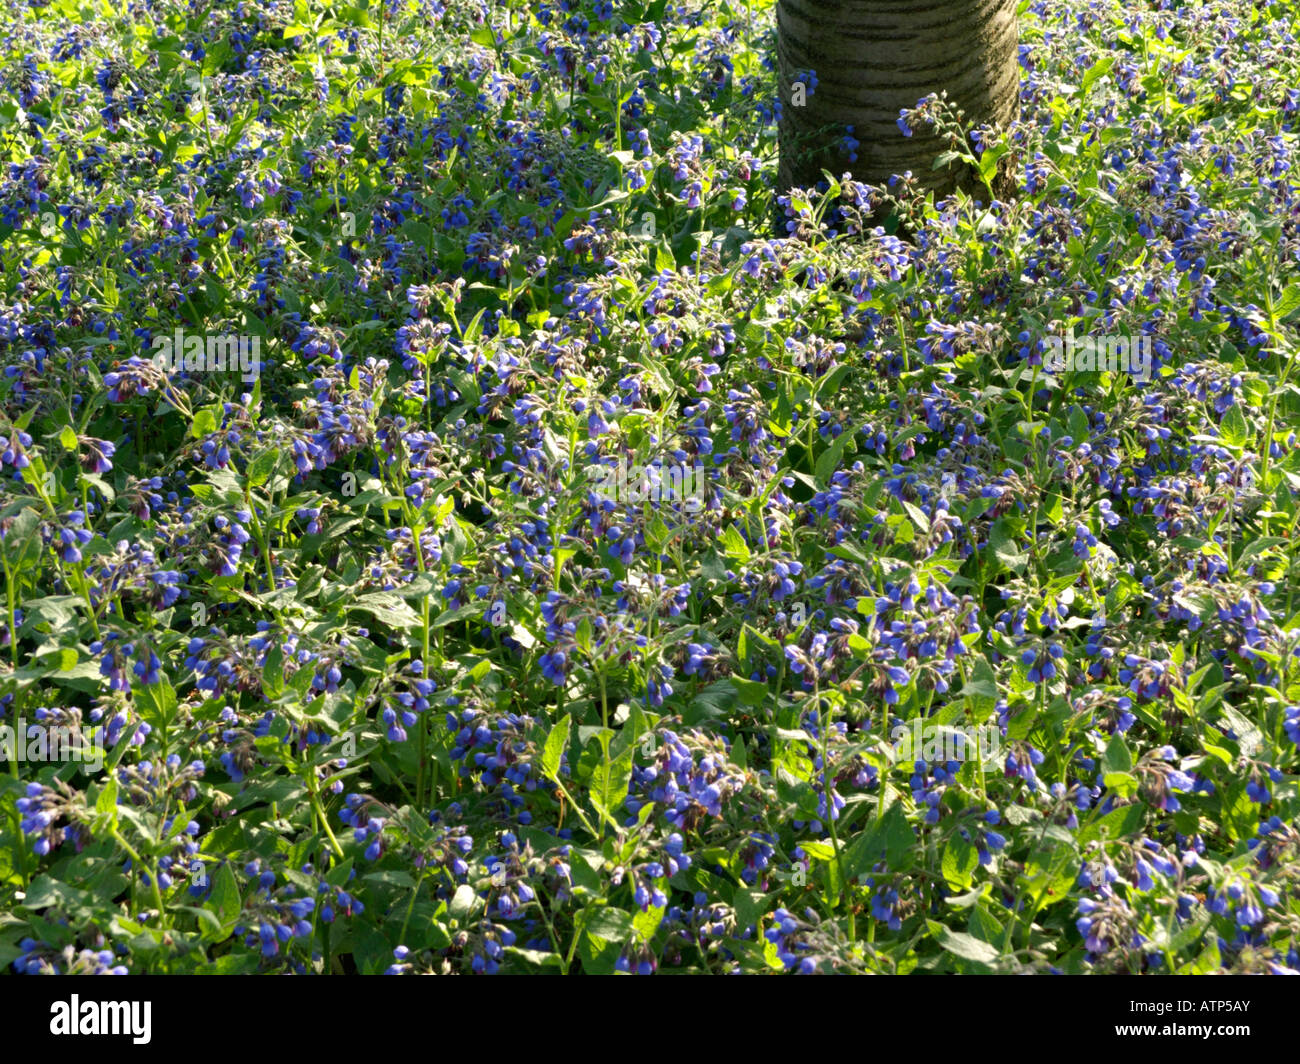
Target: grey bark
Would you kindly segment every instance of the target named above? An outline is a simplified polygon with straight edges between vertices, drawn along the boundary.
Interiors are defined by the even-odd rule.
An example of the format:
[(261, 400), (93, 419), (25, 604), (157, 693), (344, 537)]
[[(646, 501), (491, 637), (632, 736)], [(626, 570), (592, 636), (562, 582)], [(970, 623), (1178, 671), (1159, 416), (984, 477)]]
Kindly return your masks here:
[[(891, 174), (909, 171), (924, 186), (944, 195), (959, 183), (969, 187), (970, 175), (959, 170), (932, 170), (933, 161), (947, 145), (926, 129), (905, 138), (896, 124), (900, 109), (913, 107), (922, 96), (946, 89), (949, 99), (965, 111), (967, 128), (985, 122), (1007, 125), (1018, 112), (1017, 0), (779, 0), (777, 7), (781, 116), (779, 188), (815, 186), (825, 168), (837, 177), (846, 172), (867, 183), (884, 183)], [(819, 82), (803, 108), (791, 106), (792, 84), (800, 71), (815, 70)], [(858, 159), (851, 165), (839, 144), (846, 125), (854, 126)]]

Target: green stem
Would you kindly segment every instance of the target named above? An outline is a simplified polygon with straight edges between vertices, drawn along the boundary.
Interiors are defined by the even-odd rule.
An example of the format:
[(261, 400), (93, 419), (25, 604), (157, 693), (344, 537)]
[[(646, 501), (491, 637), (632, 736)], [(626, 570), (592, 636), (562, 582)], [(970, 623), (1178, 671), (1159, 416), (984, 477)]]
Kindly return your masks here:
[(821, 745), (823, 789), (826, 802), (827, 818), (833, 846), (840, 888), (836, 904), (844, 903), (848, 913), (848, 931), (850, 942), (856, 941), (855, 921), (850, 898), (841, 845), (836, 825), (836, 814), (833, 802), (832, 778), (830, 770), (829, 745), (829, 716), (824, 707), (819, 691), (819, 679), (814, 677), (814, 696), (817, 700), (817, 707)]
[[(425, 804), (425, 766), (427, 755), (428, 714), (421, 714), (418, 721), (418, 748), (416, 804), (422, 810)], [(421, 603), (422, 631), (422, 664), (426, 678), (430, 672), (429, 652), (430, 644), (430, 618), (429, 599), (427, 593)], [(420, 537), (424, 529), (412, 527), (413, 548), (419, 573), (424, 574), (426, 570)]]
[(330, 844), (331, 848), (338, 859), (343, 860), (344, 854), (338, 841), (329, 825), (327, 817), (320, 801), (314, 767), (309, 765), (309, 793), (311, 806), (316, 817)]
[(126, 852), (136, 870), (141, 870), (149, 875), (151, 889), (154, 902), (158, 910), (160, 926), (164, 925), (165, 910), (159, 886), (156, 867), (150, 868), (143, 860), (137, 852), (121, 834), (117, 828), (113, 828), (111, 832), (112, 837)]
[(585, 815), (580, 806), (557, 776), (550, 776), (551, 780), (559, 789), (566, 800), (573, 809), (575, 814), (593, 839), (601, 837)]
[(405, 942), (406, 933), (413, 910), (414, 905), (426, 873), (423, 869), (420, 875), (417, 879), (416, 884), (411, 894), (401, 929), (398, 936), (398, 944), (401, 945)]
[[(250, 494), (246, 492), (245, 497), (252, 520), (254, 531), (262, 557), (266, 574), (268, 595), (277, 589), (269, 548), (269, 537), (257, 514), (256, 505)], [(280, 612), (276, 609), (277, 619)]]

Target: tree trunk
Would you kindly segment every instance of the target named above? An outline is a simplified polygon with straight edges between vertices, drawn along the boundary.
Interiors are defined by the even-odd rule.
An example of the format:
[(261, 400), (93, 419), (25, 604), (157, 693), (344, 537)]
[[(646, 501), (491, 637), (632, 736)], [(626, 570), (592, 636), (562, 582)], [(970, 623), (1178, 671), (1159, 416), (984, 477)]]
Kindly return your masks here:
[[(822, 179), (823, 168), (837, 177), (848, 171), (856, 180), (881, 185), (893, 174), (910, 170), (919, 184), (943, 196), (960, 183), (969, 188), (969, 168), (933, 171), (934, 158), (947, 148), (943, 140), (924, 128), (905, 138), (897, 125), (900, 109), (911, 109), (925, 94), (947, 90), (949, 100), (965, 111), (966, 128), (986, 122), (1007, 125), (1019, 111), (1016, 0), (778, 0), (779, 91), (781, 103), (779, 185), (782, 192), (792, 186), (810, 188)], [(809, 69), (816, 73), (817, 85), (802, 107), (791, 105), (797, 99), (793, 87)], [(856, 162), (850, 163), (841, 141), (850, 124), (859, 143)]]

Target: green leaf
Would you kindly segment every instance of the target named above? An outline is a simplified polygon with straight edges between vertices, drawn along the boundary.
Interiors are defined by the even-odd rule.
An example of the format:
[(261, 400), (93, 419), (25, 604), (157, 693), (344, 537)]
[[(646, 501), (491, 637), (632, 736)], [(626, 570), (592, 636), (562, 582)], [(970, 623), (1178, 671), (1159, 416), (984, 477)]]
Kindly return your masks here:
[(758, 918), (767, 911), (767, 905), (766, 896), (759, 891), (741, 886), (737, 886), (733, 896), (733, 906), (736, 918), (736, 926), (740, 931), (756, 925)]
[(146, 718), (152, 727), (159, 728), (171, 720), (178, 704), (176, 692), (166, 678), (162, 678), (158, 683), (135, 688), (137, 706), (143, 709), (146, 705), (152, 708), (152, 713), (145, 713)]
[(1132, 797), (1137, 791), (1139, 784), (1137, 778), (1130, 772), (1106, 772), (1103, 776), (1103, 784), (1106, 789), (1122, 797)]
[(1237, 404), (1233, 404), (1228, 409), (1219, 424), (1219, 434), (1225, 445), (1234, 449), (1241, 449), (1249, 443), (1253, 435), (1245, 418)]
[(206, 941), (215, 942), (229, 937), (238, 921), (242, 908), (242, 902), (236, 880), (229, 864), (222, 863), (213, 876), (212, 889), (204, 907), (214, 915), (216, 922), (215, 930), (205, 927), (202, 936)]
[(642, 942), (649, 943), (661, 924), (666, 911), (666, 907), (649, 906), (645, 912), (637, 912), (633, 918), (633, 929)]
[(916, 844), (915, 832), (906, 817), (900, 804), (895, 802), (887, 809), (881, 826), (885, 847), (885, 857), (891, 867), (900, 865), (911, 852)]
[(448, 911), (451, 917), (462, 922), (471, 914), (479, 900), (474, 888), (466, 884), (461, 884), (457, 888), (449, 904)]
[(36, 509), (29, 506), (19, 511), (0, 542), (0, 549), (11, 568), (15, 568), (31, 554), (39, 552), (40, 544), (38, 533), (40, 518)]
[(634, 921), (632, 916), (623, 910), (602, 905), (589, 907), (581, 913), (582, 929), (579, 940), (579, 954), (583, 962), (583, 969), (588, 974), (608, 975), (615, 971), (615, 964), (625, 944), (634, 934)]
[(1100, 78), (1110, 71), (1116, 60), (1114, 55), (1104, 57), (1090, 67), (1081, 79), (1080, 95), (1086, 94), (1089, 88)]
[(992, 666), (983, 655), (975, 657), (970, 679), (963, 687), (960, 693), (961, 697), (969, 701), (974, 712), (974, 718), (977, 723), (985, 720), (995, 707), (998, 699), (998, 691), (996, 674)]
[(800, 842), (801, 848), (812, 858), (819, 861), (832, 861), (835, 856), (834, 848), (829, 843), (807, 840)]
[(1021, 550), (1006, 518), (999, 518), (990, 529), (989, 545), (995, 558), (1005, 567), (1013, 571), (1022, 570), (1028, 562), (1028, 554)]
[(739, 699), (738, 689), (734, 684), (731, 677), (724, 677), (695, 694), (683, 716), (684, 723), (693, 726), (707, 720), (721, 720), (725, 718)]
[(720, 538), (726, 555), (743, 563), (748, 562), (751, 558), (750, 548), (741, 534), (734, 525), (729, 525), (725, 530)]
[(953, 931), (933, 920), (926, 920), (931, 935), (944, 950), (964, 960), (987, 965), (995, 963), (998, 959), (999, 953), (996, 947), (965, 932)]
[(1132, 757), (1121, 733), (1116, 732), (1110, 741), (1103, 756), (1102, 763), (1102, 769), (1104, 773), (1128, 774), (1133, 766)]
[(767, 685), (759, 681), (754, 681), (734, 674), (729, 679), (739, 693), (740, 701), (747, 706), (756, 707), (763, 705), (770, 693)]
[(265, 451), (260, 454), (249, 463), (247, 471), (247, 479), (250, 487), (257, 487), (268, 481), (279, 459), (281, 452), (277, 451)]
[(1293, 283), (1285, 288), (1278, 300), (1274, 303), (1273, 310), (1275, 318), (1279, 321), (1287, 317), (1293, 312), (1300, 308), (1300, 283)]
[[(400, 595), (392, 592), (375, 592), (359, 596), (346, 607), (350, 610), (359, 610), (369, 613), (378, 621), (391, 627), (403, 629), (412, 629), (422, 625), (422, 619)], [(431, 627), (439, 626), (434, 623)]]
[(972, 843), (959, 834), (955, 834), (949, 840), (943, 852), (941, 866), (944, 877), (953, 890), (967, 890), (972, 883), (973, 875), (979, 864), (978, 851)]
[(1081, 829), (1078, 835), (1079, 846), (1084, 847), (1090, 842), (1102, 839), (1111, 840), (1133, 836), (1141, 830), (1144, 818), (1144, 807), (1138, 803), (1111, 810), (1095, 823)]
[(1259, 728), (1233, 706), (1225, 704), (1221, 709), (1221, 718), (1231, 729), (1235, 736), (1243, 754), (1247, 756), (1253, 755), (1263, 740), (1263, 735)]
[(110, 775), (96, 798), (95, 809), (98, 814), (107, 818), (110, 824), (109, 831), (115, 830), (118, 824), (117, 807), (117, 801), (119, 790), (118, 782), (115, 776)]
[(485, 612), (485, 606), (481, 603), (470, 603), (455, 609), (441, 612), (431, 623), (431, 629), (442, 628), (461, 621), (482, 619)]
[(844, 432), (817, 458), (814, 469), (814, 474), (818, 482), (822, 484), (828, 483), (830, 478), (840, 467), (845, 451), (853, 441), (854, 433)]
[(274, 643), (266, 656), (262, 678), (262, 692), (270, 700), (276, 700), (284, 690), (284, 655), (279, 643)]
[(987, 184), (991, 183), (996, 174), (1000, 159), (1010, 151), (1010, 146), (1006, 144), (997, 144), (984, 151), (979, 160), (979, 168), (982, 181)]
[(196, 413), (190, 429), (191, 438), (199, 439), (216, 431), (218, 427), (217, 420), (211, 408), (203, 408)]
[(866, 829), (855, 838), (845, 852), (845, 872), (851, 878), (869, 872), (872, 866), (883, 858), (891, 870), (899, 871), (910, 865), (916, 842), (915, 834), (899, 802), (895, 800), (890, 803), (881, 817), (871, 822)]
[(628, 749), (613, 760), (603, 760), (594, 768), (589, 787), (589, 795), (593, 804), (599, 813), (608, 820), (617, 831), (622, 827), (613, 815), (627, 795), (633, 767), (633, 748)]
[(553, 726), (546, 739), (542, 751), (541, 766), (544, 776), (557, 781), (562, 758), (568, 744), (571, 725), (571, 716), (567, 714)]

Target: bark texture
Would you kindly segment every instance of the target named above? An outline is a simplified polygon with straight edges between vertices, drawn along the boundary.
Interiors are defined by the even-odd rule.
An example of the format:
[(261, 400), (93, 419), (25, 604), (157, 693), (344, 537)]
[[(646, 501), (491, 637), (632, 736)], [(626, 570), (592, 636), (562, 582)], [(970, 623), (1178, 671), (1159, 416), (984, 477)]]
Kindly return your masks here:
[[(983, 122), (1006, 124), (1019, 112), (1016, 0), (779, 0), (777, 8), (780, 93), (781, 100), (779, 189), (814, 186), (826, 168), (837, 177), (848, 171), (859, 181), (882, 184), (892, 174), (909, 170), (923, 186), (944, 194), (970, 177), (954, 170), (932, 171), (933, 159), (946, 148), (941, 139), (924, 130), (905, 138), (896, 124), (900, 109), (911, 108), (926, 94), (946, 90), (950, 100), (965, 111), (967, 128)], [(818, 85), (803, 107), (791, 106), (792, 84), (808, 69), (816, 72)], [(839, 142), (848, 124), (859, 142), (857, 162), (850, 164)]]

